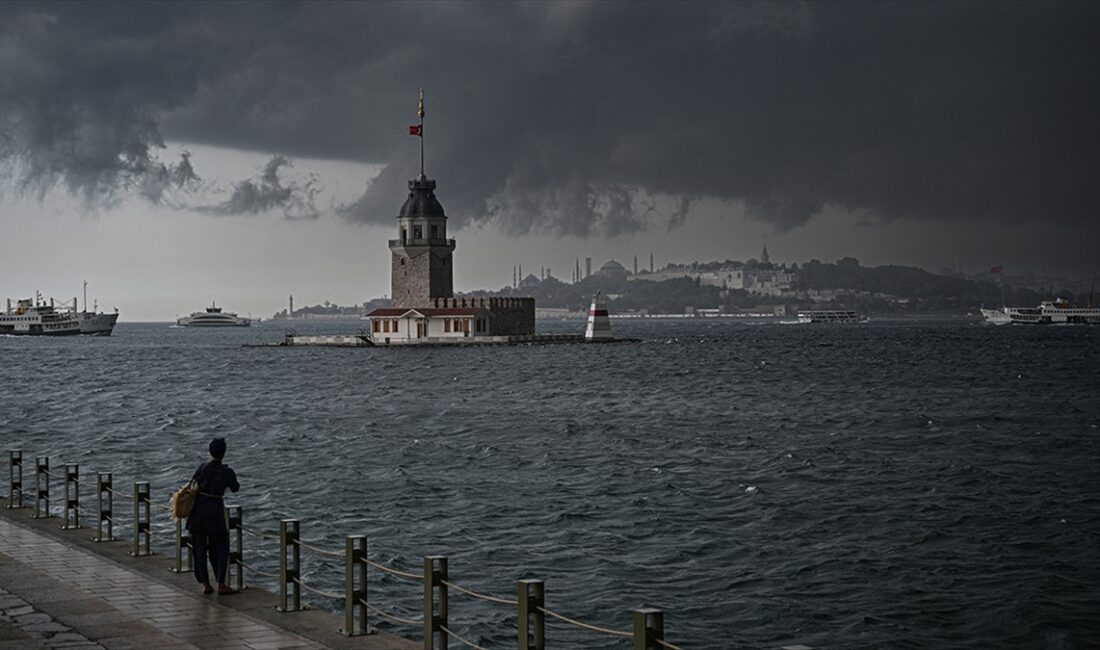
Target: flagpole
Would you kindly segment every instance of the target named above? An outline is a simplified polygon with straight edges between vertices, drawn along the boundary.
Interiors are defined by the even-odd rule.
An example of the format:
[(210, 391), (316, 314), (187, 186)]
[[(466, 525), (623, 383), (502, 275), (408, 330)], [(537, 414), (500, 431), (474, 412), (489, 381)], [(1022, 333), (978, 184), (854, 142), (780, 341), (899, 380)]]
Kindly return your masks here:
[(424, 110), (424, 95), (423, 88), (421, 88), (420, 93), (418, 109), (418, 114), (420, 121), (420, 173), (421, 177), (425, 177), (424, 166), (424, 134), (423, 127), (425, 111)]

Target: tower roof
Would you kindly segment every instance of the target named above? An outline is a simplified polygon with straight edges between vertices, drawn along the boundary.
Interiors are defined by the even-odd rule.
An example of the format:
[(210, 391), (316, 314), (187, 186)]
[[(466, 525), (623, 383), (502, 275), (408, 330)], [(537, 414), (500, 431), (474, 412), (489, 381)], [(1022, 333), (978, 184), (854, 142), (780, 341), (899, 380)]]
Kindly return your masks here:
[(408, 182), (409, 194), (400, 211), (398, 218), (417, 217), (433, 217), (446, 218), (444, 210), (435, 195), (436, 181), (432, 180), (422, 174)]

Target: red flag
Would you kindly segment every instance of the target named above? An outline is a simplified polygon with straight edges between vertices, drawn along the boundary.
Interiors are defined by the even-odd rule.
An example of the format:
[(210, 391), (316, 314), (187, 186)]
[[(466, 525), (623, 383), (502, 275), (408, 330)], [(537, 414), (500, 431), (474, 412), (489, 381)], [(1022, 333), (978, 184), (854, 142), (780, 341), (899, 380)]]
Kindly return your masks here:
[(422, 133), (423, 125), (413, 125), (409, 127), (409, 135), (418, 136), (422, 137)]
[(1003, 273), (1003, 267), (1002, 265), (998, 265), (991, 268), (989, 272), (992, 274), (999, 274)]

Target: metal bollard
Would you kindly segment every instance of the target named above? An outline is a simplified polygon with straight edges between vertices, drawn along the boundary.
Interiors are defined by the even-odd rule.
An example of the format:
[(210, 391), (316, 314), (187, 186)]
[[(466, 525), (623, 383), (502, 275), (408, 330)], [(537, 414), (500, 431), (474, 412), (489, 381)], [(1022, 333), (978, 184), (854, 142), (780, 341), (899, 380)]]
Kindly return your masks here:
[[(194, 570), (194, 562), (195, 562), (193, 541), (191, 536), (184, 525), (184, 520), (180, 519), (176, 519), (175, 523), (176, 527), (175, 560), (174, 566), (170, 570), (176, 573), (190, 572)], [(186, 549), (186, 567), (184, 561), (184, 552)]]
[(519, 650), (545, 650), (545, 615), (540, 610), (545, 607), (544, 580), (524, 579), (517, 582), (518, 621), (517, 626)]
[[(13, 450), (9, 452), (9, 502), (7, 506), (8, 509), (16, 509), (23, 508), (23, 498), (24, 494), (23, 485), (23, 458), (21, 450)], [(18, 494), (18, 501), (15, 495)]]
[[(447, 570), (447, 556), (425, 556), (424, 561), (424, 575), (423, 579), (424, 587), (424, 650), (431, 650), (447, 650), (448, 644), (448, 635), (440, 628), (448, 626), (448, 595), (447, 586), (441, 582), (448, 579)], [(436, 632), (438, 632), (439, 644), (435, 645)], [(436, 606), (436, 592), (438, 592), (438, 610)]]
[[(113, 481), (111, 473), (99, 472), (97, 476), (96, 484), (97, 496), (97, 510), (96, 535), (92, 541), (99, 542), (113, 541), (113, 496), (112, 489)], [(106, 527), (106, 535), (103, 534)]]
[(135, 482), (133, 486), (134, 518), (134, 531), (131, 555), (135, 557), (152, 555), (151, 548), (151, 510), (150, 487), (148, 482)]
[(35, 483), (35, 505), (33, 518), (48, 518), (51, 516), (49, 510), (49, 459), (48, 457), (36, 457), (35, 468), (36, 472)]
[[(368, 634), (367, 606), (367, 565), (365, 561), (367, 556), (367, 539), (365, 535), (347, 535), (345, 546), (345, 627), (343, 631), (345, 636)], [(358, 619), (358, 632), (355, 628)], [(358, 606), (358, 615), (355, 614)]]
[(226, 520), (231, 542), (229, 557), (230, 572), (236, 574), (236, 589), (241, 590), (245, 589), (243, 579), (244, 574), (243, 551), (243, 512), (241, 506), (226, 506), (225, 511)]
[[(301, 610), (299, 577), (300, 579), (300, 548), (297, 543), (300, 531), (299, 519), (285, 519), (280, 521), (280, 597), (278, 610), (284, 612)], [(288, 594), (288, 584), (291, 588)]]
[(59, 528), (68, 530), (81, 528), (79, 521), (79, 469), (77, 464), (64, 464), (64, 524)]
[(633, 610), (633, 650), (659, 650), (658, 641), (664, 641), (663, 610), (651, 608), (639, 608)]

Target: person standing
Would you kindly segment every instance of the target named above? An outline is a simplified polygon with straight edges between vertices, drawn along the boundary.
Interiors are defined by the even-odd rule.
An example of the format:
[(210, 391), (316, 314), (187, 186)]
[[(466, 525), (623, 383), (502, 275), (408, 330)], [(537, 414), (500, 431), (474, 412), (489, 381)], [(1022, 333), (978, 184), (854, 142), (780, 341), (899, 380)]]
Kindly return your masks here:
[(194, 573), (197, 580), (202, 586), (202, 594), (209, 594), (214, 591), (209, 578), (208, 563), (213, 566), (219, 596), (238, 593), (226, 583), (229, 555), (229, 536), (224, 514), (223, 498), (226, 490), (237, 492), (240, 486), (234, 470), (222, 462), (227, 449), (225, 438), (217, 437), (210, 442), (209, 449), (211, 460), (200, 465), (192, 479), (198, 483), (198, 493), (191, 513), (187, 519), (186, 527), (190, 531), (194, 552)]

